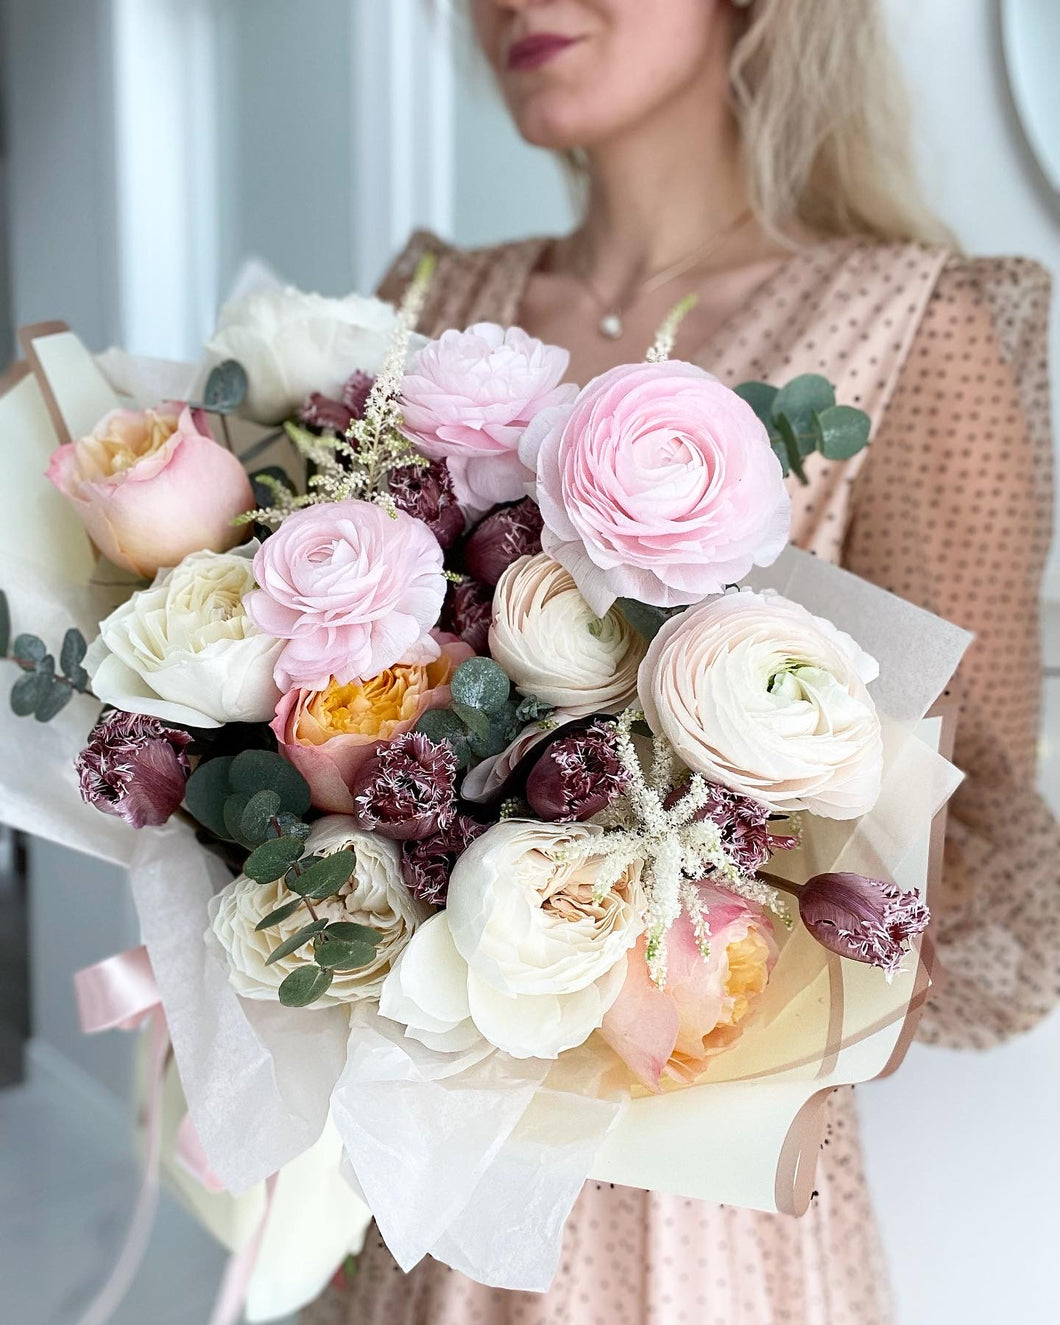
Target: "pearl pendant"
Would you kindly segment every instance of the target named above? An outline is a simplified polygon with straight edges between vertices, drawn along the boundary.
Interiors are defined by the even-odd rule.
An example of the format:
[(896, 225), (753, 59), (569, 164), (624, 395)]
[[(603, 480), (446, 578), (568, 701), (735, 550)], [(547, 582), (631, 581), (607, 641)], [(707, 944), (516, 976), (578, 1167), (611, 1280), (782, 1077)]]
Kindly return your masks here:
[(624, 326), (621, 316), (618, 312), (612, 312), (605, 315), (601, 320), (599, 326), (600, 334), (610, 340), (619, 340), (624, 333)]

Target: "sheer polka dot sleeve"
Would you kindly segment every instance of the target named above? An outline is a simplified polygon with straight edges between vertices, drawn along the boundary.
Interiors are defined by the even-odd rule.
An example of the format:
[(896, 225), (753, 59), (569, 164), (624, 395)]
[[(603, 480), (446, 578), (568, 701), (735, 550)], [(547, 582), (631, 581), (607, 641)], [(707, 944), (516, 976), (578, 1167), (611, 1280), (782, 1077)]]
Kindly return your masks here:
[(1046, 343), (1049, 282), (1046, 273), (1030, 261), (1001, 259), (951, 262), (940, 278), (855, 488), (843, 562), (848, 569), (975, 632), (958, 680), (962, 706), (954, 760), (967, 777), (951, 804), (942, 886), (935, 900), (941, 980), (921, 1024), (920, 1038), (953, 1046), (982, 1047), (1034, 1025), (1060, 998), (1060, 830), (1036, 791), (1036, 758), (1042, 682), (1038, 603), (1053, 510)]

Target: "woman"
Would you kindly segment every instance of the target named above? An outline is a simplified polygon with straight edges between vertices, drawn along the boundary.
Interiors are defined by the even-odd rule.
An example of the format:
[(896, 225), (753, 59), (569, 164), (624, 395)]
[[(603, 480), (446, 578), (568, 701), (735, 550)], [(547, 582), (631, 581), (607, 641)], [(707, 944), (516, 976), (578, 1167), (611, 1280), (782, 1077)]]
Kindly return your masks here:
[[(640, 358), (667, 310), (693, 290), (699, 303), (681, 328), (676, 355), (702, 364), (728, 382), (820, 372), (872, 416), (876, 435), (867, 453), (840, 465), (811, 458), (808, 487), (793, 485), (795, 542), (976, 632), (960, 682), (964, 705), (955, 760), (969, 775), (953, 803), (937, 935), (946, 974), (919, 1032), (932, 1043), (984, 1047), (1032, 1025), (1056, 998), (1056, 827), (1034, 791), (1039, 698), (1038, 591), (1051, 526), (1050, 448), (1044, 351), (1048, 279), (1036, 265), (1016, 259), (966, 261), (946, 248), (946, 234), (917, 201), (897, 83), (874, 0), (470, 0), (475, 30), (521, 133), (531, 142), (566, 153), (587, 191), (583, 222), (571, 236), (462, 253), (417, 234), (384, 283), (384, 295), (397, 298), (424, 247), (439, 249), (440, 264), (422, 329), (429, 333), (482, 320), (516, 324), (572, 351), (571, 379), (580, 382), (619, 362)], [(310, 1310), (305, 1321), (400, 1325), (691, 1322), (701, 1325), (875, 1325), (889, 1318), (886, 1283), (862, 1171), (851, 1092), (836, 1094), (813, 1207), (801, 1220), (588, 1184), (569, 1222), (563, 1265), (550, 1293), (538, 1296), (486, 1289), (431, 1261), (403, 1277), (374, 1233), (351, 1285)]]

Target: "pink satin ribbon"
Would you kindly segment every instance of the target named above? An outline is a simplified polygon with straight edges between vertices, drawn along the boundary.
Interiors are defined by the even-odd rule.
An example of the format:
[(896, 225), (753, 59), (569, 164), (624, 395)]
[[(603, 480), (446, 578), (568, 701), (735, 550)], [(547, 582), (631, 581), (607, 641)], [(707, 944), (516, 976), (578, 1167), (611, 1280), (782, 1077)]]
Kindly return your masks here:
[[(106, 1325), (126, 1296), (136, 1276), (151, 1237), (158, 1203), (162, 1140), (162, 1103), (165, 1067), (170, 1047), (168, 1028), (146, 948), (141, 945), (74, 974), (74, 984), (82, 1031), (91, 1034), (113, 1029), (131, 1031), (144, 1028), (148, 1036), (147, 1096), (144, 1112), (147, 1147), (143, 1177), (126, 1237), (116, 1262), (104, 1285), (80, 1318), (77, 1325)], [(240, 1321), (271, 1208), (276, 1182), (275, 1175), (267, 1181), (265, 1209), (259, 1224), (244, 1246), (230, 1256), (209, 1325), (234, 1325)], [(210, 1169), (189, 1115), (184, 1118), (178, 1133), (177, 1160), (212, 1193), (224, 1190)]]

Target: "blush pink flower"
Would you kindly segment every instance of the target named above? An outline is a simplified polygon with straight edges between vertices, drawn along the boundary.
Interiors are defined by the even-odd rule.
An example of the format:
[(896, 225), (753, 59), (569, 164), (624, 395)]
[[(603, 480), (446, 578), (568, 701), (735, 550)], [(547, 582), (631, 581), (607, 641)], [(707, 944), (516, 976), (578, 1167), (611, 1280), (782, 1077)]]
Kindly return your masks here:
[(105, 416), (89, 436), (57, 448), (51, 458), (46, 476), (75, 507), (92, 542), (110, 562), (151, 579), (159, 569), (175, 567), (192, 551), (227, 551), (243, 539), (245, 532), (233, 526), (233, 519), (254, 505), (252, 488), (239, 460), (215, 441), (205, 412), (174, 404), (151, 411), (116, 410)]
[(790, 501), (764, 426), (741, 398), (697, 365), (674, 361), (616, 367), (588, 384), (571, 407), (540, 413), (527, 429), (519, 450), (523, 465), (536, 474), (536, 496), (545, 523), (541, 547), (569, 570), (586, 601), (602, 617), (619, 596), (663, 607), (695, 603), (742, 579), (754, 565), (770, 565), (782, 551), (789, 537)]
[(479, 323), (462, 332), (450, 330), (421, 350), (404, 380), (402, 403), (408, 436), (427, 457), (446, 460), (459, 504), (482, 510), (499, 503), (517, 501), (525, 495), (526, 477), (518, 458), (520, 440), (528, 425), (544, 410), (571, 403), (578, 392), (573, 385), (561, 385), (569, 363), (569, 352), (534, 339), (518, 328), (505, 329), (492, 323)]
[(710, 1059), (738, 1040), (766, 985), (777, 958), (770, 919), (733, 894), (703, 883), (697, 888), (711, 934), (709, 957), (701, 955), (689, 917), (683, 913), (667, 934), (667, 979), (662, 990), (651, 980), (646, 959), (646, 939), (643, 935), (628, 959), (626, 979), (618, 998), (605, 1015), (600, 1033), (642, 1084), (658, 1092), (663, 1078), (691, 1084), (705, 1071)]
[(245, 606), (250, 618), (268, 635), (288, 641), (277, 662), (275, 675), (278, 688), (323, 690), (333, 680), (340, 684), (362, 677), (373, 677), (399, 662), (428, 662), (439, 655), (439, 644), (428, 634), (438, 619), (446, 591), (441, 547), (424, 523), (400, 511), (394, 518), (375, 503), (354, 500), (308, 507), (287, 518), (278, 531), (264, 542), (253, 563), (259, 589), (246, 597)]

